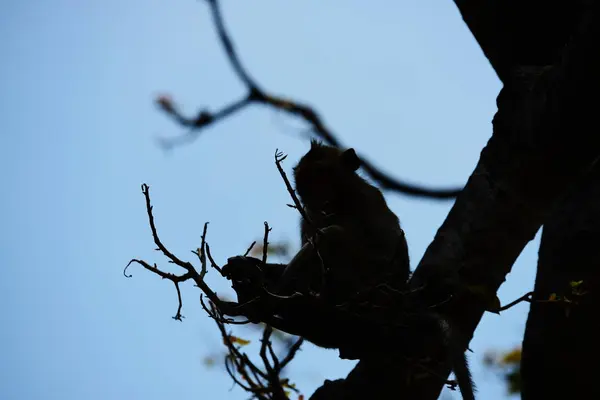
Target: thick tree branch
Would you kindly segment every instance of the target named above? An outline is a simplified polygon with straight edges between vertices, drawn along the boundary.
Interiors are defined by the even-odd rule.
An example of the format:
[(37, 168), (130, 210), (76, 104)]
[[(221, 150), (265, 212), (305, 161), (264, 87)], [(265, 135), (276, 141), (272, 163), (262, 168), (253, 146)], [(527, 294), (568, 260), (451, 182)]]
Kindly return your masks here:
[(539, 67), (553, 64), (559, 59), (563, 48), (579, 23), (579, 19), (591, 2), (586, 0), (562, 0), (551, 2), (540, 0), (453, 0), (464, 20), (488, 60), (502, 82), (508, 83), (521, 66), (535, 66)]
[[(600, 89), (600, 79), (597, 73), (600, 63), (597, 52), (600, 41), (600, 22), (596, 8), (575, 36), (556, 71), (549, 70), (544, 74), (531, 80), (527, 77), (518, 85), (504, 88), (498, 99), (499, 110), (494, 121), (494, 135), (482, 153), (479, 164), (423, 258), (414, 276), (414, 284), (430, 282), (433, 276), (458, 274), (462, 285), (484, 287), (488, 293), (494, 294), (503, 282), (512, 265), (524, 247), (529, 242), (556, 205), (590, 169), (600, 154), (600, 135), (590, 134), (588, 130), (599, 128), (596, 116), (600, 103), (596, 95)], [(485, 302), (478, 301), (467, 293), (458, 297), (446, 315), (466, 334), (471, 336), (484, 312)], [(442, 386), (431, 381), (414, 391), (416, 398), (436, 398)]]
[[(416, 287), (424, 285), (430, 296), (454, 294), (452, 301), (442, 311), (446, 318), (465, 335), (465, 348), (484, 312), (488, 299), (474, 294), (470, 289), (475, 287), (493, 297), (518, 256), (556, 206), (590, 170), (600, 155), (600, 135), (592, 133), (600, 129), (597, 118), (600, 88), (600, 59), (598, 52), (600, 41), (600, 21), (596, 5), (571, 42), (558, 66), (540, 71), (524, 69), (518, 79), (505, 86), (498, 98), (498, 111), (494, 119), (494, 132), (469, 180), (421, 261), (410, 284)], [(391, 373), (378, 362), (361, 361), (347, 379), (327, 385), (315, 394), (314, 399), (390, 398), (395, 392), (411, 399), (437, 399), (444, 384), (432, 375), (419, 380), (414, 384), (401, 385), (396, 377), (405, 375), (394, 366)], [(434, 367), (437, 375), (447, 376), (451, 370), (447, 364)], [(364, 391), (376, 387), (377, 394)], [(327, 386), (327, 397), (320, 397)]]
[(475, 0), (454, 0), (455, 3), (469, 29), (501, 81), (505, 81), (507, 77), (510, 66), (510, 55), (508, 51), (509, 36), (507, 30), (508, 21), (501, 14), (502, 1), (494, 0), (487, 1)]
[[(544, 299), (556, 294), (569, 302), (553, 304), (534, 302), (531, 306), (523, 342), (522, 363), (522, 396), (523, 400), (559, 398), (567, 399), (600, 398), (600, 387), (597, 383), (597, 370), (581, 360), (596, 360), (600, 358), (600, 342), (598, 338), (597, 315), (600, 308), (600, 272), (598, 267), (600, 260), (600, 171), (598, 163), (593, 173), (556, 210), (544, 225), (540, 248), (535, 290), (537, 298)], [(582, 289), (576, 288), (577, 293), (573, 293), (572, 282), (581, 282)]]

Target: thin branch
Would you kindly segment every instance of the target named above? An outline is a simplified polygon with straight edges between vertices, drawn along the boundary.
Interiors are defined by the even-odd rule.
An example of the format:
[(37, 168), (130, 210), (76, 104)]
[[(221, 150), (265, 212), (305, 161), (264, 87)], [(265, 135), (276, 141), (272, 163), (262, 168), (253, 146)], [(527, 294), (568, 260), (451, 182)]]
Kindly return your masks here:
[(235, 50), (233, 43), (228, 34), (225, 28), (223, 19), (218, 0), (207, 0), (210, 6), (213, 22), (217, 31), (220, 41), (235, 72), (241, 81), (249, 88), (251, 93), (255, 91), (260, 92), (258, 86), (245, 69), (241, 62), (241, 61)]
[(206, 245), (206, 250), (208, 258), (211, 264), (211, 267), (215, 269), (222, 275), (223, 275), (222, 268), (216, 264), (216, 263), (213, 258), (211, 253), (209, 244), (207, 242)]
[(191, 251), (197, 255), (201, 264), (201, 271), (198, 279), (204, 279), (207, 272), (206, 261), (206, 237), (208, 222), (204, 224), (203, 232), (201, 238), (201, 244), (200, 248), (196, 251)]
[(266, 325), (263, 331), (263, 334), (261, 340), (261, 348), (259, 353), (267, 372), (267, 376), (271, 377), (275, 371), (269, 360), (267, 356), (267, 349), (269, 345), (270, 341), (270, 336), (272, 332), (272, 328), (270, 325)]
[[(279, 374), (280, 369), (280, 365), (279, 360), (277, 356), (274, 351), (272, 342), (269, 340), (267, 346), (269, 353), (273, 363), (273, 367), (276, 372), (277, 370), (277, 374)], [(271, 330), (272, 332), (272, 328), (270, 328)]]
[(190, 118), (185, 116), (175, 108), (173, 104), (162, 95), (157, 100), (159, 107), (178, 122), (182, 126), (190, 128), (190, 132), (186, 135), (182, 135), (172, 138), (159, 138), (157, 143), (165, 150), (169, 150), (178, 145), (182, 145), (194, 141), (201, 130), (206, 127), (225, 119), (244, 109), (252, 103), (252, 100), (248, 95), (241, 99), (237, 100), (232, 103), (213, 113), (206, 110), (201, 110), (196, 117)]
[(204, 302), (203, 295), (201, 292), (200, 297), (200, 302), (202, 307), (212, 319), (219, 320), (218, 322), (225, 324), (242, 325), (247, 324), (252, 322), (248, 319), (240, 321), (230, 318), (226, 318), (222, 316), (222, 313), (217, 315), (218, 314), (213, 314), (209, 309)]
[[(340, 141), (326, 126), (318, 114), (310, 106), (269, 94), (262, 90), (245, 69), (229, 35), (225, 28), (218, 0), (207, 0), (219, 40), (236, 75), (246, 87), (248, 93), (242, 98), (213, 113), (203, 109), (194, 119), (186, 118), (175, 108), (171, 101), (164, 97), (160, 97), (157, 101), (160, 107), (180, 124), (191, 129), (187, 134), (169, 139), (163, 138), (159, 141), (163, 148), (169, 149), (177, 145), (190, 142), (196, 139), (204, 128), (227, 118), (253, 104), (262, 104), (302, 119), (310, 125), (314, 134), (328, 144), (335, 147), (343, 147)], [(368, 161), (362, 159), (364, 170), (384, 188), (413, 196), (440, 199), (454, 199), (463, 188), (441, 189), (431, 189), (403, 182), (376, 168)]]
[(506, 305), (490, 311), (491, 312), (499, 314), (499, 313), (508, 309), (524, 301), (527, 302), (531, 302), (534, 292), (528, 292), (522, 296)]
[(256, 241), (253, 241), (244, 254), (244, 257), (248, 256), (253, 248), (256, 244)]
[[(285, 394), (284, 386), (289, 387), (296, 391), (289, 383), (287, 379), (280, 379), (279, 375), (280, 369), (274, 368), (268, 358), (267, 349), (273, 358), (274, 365), (280, 365), (271, 348), (269, 339), (272, 333), (272, 328), (268, 325), (263, 332), (260, 354), (266, 371), (260, 370), (250, 359), (246, 353), (242, 353), (232, 340), (233, 336), (227, 332), (221, 318), (214, 318), (223, 338), (224, 343), (228, 349), (228, 353), (225, 358), (225, 366), (234, 383), (253, 395), (254, 398), (261, 399), (270, 399), (283, 400), (288, 398)], [(209, 314), (217, 316), (221, 311), (211, 302), (211, 310)], [(236, 372), (241, 375), (246, 384), (242, 383), (236, 376)]]
[(264, 232), (263, 247), (262, 264), (265, 265), (267, 261), (268, 253), (268, 239), (269, 233), (271, 229), (266, 221), (264, 223)]
[(173, 274), (165, 272), (159, 269), (156, 264), (152, 265), (142, 260), (136, 259), (131, 259), (123, 271), (125, 277), (130, 278), (133, 276), (131, 274), (127, 275), (126, 271), (131, 264), (134, 263), (141, 265), (146, 269), (160, 276), (164, 279), (167, 279), (173, 282), (176, 288), (178, 299), (178, 307), (177, 312), (173, 319), (181, 321), (183, 317), (181, 313), (182, 305), (182, 301), (179, 283), (186, 281), (192, 277), (192, 275), (189, 271), (185, 274), (180, 276)]
[(294, 207), (298, 210), (302, 217), (308, 224), (312, 225), (312, 221), (306, 213), (304, 208), (298, 198), (286, 174), (281, 165), (281, 164), (288, 156), (276, 149), (275, 156), (275, 163), (277, 168), (294, 203)]
[(165, 272), (159, 269), (156, 264), (152, 265), (143, 260), (133, 259), (128, 262), (123, 272), (126, 277), (131, 279), (132, 275), (127, 275), (126, 272), (129, 267), (132, 263), (136, 263), (143, 266), (146, 269), (158, 275), (164, 279), (172, 280), (170, 281), (175, 282), (182, 282), (188, 280), (193, 276), (189, 272), (183, 275), (179, 276), (171, 273)]
[(179, 282), (174, 281), (174, 284), (176, 288), (178, 299), (178, 307), (176, 315), (172, 318), (181, 322), (184, 317), (181, 313), (182, 305), (181, 290), (180, 292)]
[(289, 348), (288, 353), (281, 361), (280, 364), (280, 369), (283, 370), (295, 356), (296, 354), (300, 349), (305, 339), (301, 337)]
[(154, 217), (152, 211), (153, 207), (151, 204), (149, 192), (149, 186), (146, 184), (142, 184), (141, 188), (144, 195), (145, 196), (147, 212), (154, 242), (157, 246), (159, 251), (160, 251), (171, 261), (175, 264), (185, 269), (191, 273), (196, 272), (194, 268), (191, 263), (182, 261), (167, 249), (163, 244), (159, 238), (155, 224)]
[(172, 263), (184, 268), (187, 272), (185, 275), (179, 276), (164, 272), (158, 269), (156, 265), (152, 266), (142, 260), (135, 259), (131, 260), (125, 268), (123, 272), (126, 277), (132, 277), (126, 273), (127, 269), (131, 263), (138, 263), (148, 270), (166, 279), (179, 283), (189, 279), (193, 279), (195, 283), (210, 300), (218, 306), (220, 310), (231, 316), (240, 316), (244, 315), (244, 307), (234, 302), (222, 301), (216, 294), (203, 280), (202, 275), (206, 273), (206, 258), (202, 255), (206, 237), (207, 223), (204, 227), (201, 252), (197, 252), (202, 265), (201, 273), (198, 272), (191, 263), (182, 261), (167, 249), (159, 238), (153, 214), (148, 185), (143, 183), (142, 190), (145, 197), (146, 207), (153, 238), (158, 250), (162, 252), (169, 260)]

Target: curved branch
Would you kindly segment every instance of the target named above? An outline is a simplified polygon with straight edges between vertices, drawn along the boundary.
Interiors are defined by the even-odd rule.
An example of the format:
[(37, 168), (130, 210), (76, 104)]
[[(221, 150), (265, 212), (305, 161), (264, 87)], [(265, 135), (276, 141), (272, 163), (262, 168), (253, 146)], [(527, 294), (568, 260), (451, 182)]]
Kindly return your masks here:
[[(309, 106), (287, 99), (272, 95), (261, 89), (244, 67), (229, 35), (225, 28), (218, 0), (206, 0), (209, 5), (219, 40), (236, 75), (247, 88), (247, 95), (240, 99), (213, 113), (203, 109), (195, 118), (187, 118), (178, 111), (169, 99), (161, 95), (157, 101), (160, 108), (182, 125), (190, 128), (189, 133), (170, 139), (161, 138), (159, 142), (163, 148), (169, 149), (177, 145), (194, 141), (199, 136), (203, 129), (228, 117), (244, 109), (252, 104), (262, 104), (302, 119), (310, 125), (314, 134), (330, 146), (343, 147), (337, 137), (326, 126), (318, 114)], [(385, 189), (405, 194), (411, 196), (438, 199), (451, 199), (456, 197), (463, 188), (437, 189), (427, 188), (408, 183), (393, 177), (375, 167), (369, 162), (363, 159), (364, 170)]]

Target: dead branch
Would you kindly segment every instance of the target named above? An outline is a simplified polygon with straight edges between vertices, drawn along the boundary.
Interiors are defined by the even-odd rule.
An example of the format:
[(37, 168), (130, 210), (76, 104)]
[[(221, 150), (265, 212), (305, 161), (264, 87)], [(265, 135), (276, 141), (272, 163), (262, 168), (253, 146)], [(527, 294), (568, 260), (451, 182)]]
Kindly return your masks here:
[(244, 254), (244, 256), (248, 256), (248, 253), (249, 255), (252, 249), (253, 249), (256, 244), (256, 241), (253, 241)]
[[(292, 360), (303, 341), (299, 339), (289, 350), (286, 356), (280, 361), (273, 350), (270, 338), (273, 331), (269, 324), (265, 327), (262, 338), (262, 343), (260, 355), (264, 365), (260, 368), (250, 360), (247, 354), (241, 352), (239, 348), (242, 341), (227, 333), (224, 324), (248, 324), (249, 320), (240, 321), (230, 318), (225, 318), (224, 315), (235, 316), (245, 315), (245, 310), (253, 305), (253, 301), (242, 304), (220, 300), (204, 281), (207, 270), (207, 259), (211, 261), (211, 266), (222, 274), (222, 270), (213, 259), (206, 239), (208, 223), (204, 224), (200, 246), (196, 251), (192, 251), (197, 257), (201, 266), (200, 273), (190, 262), (182, 260), (168, 250), (159, 237), (155, 223), (148, 185), (142, 184), (142, 191), (145, 197), (147, 213), (154, 242), (158, 249), (170, 262), (184, 269), (184, 274), (178, 275), (161, 270), (156, 264), (152, 265), (141, 259), (131, 259), (123, 271), (124, 276), (128, 278), (133, 276), (126, 273), (131, 264), (139, 264), (147, 270), (163, 278), (171, 281), (175, 285), (178, 301), (178, 306), (176, 314), (173, 318), (180, 321), (184, 318), (181, 312), (183, 304), (180, 287), (180, 283), (191, 280), (201, 289), (200, 302), (203, 308), (218, 326), (228, 353), (225, 359), (225, 368), (235, 384), (252, 394), (258, 400), (288, 400), (286, 392), (290, 390), (297, 391), (289, 381), (280, 377), (282, 369)], [(268, 244), (269, 224), (265, 222), (263, 263), (266, 263), (266, 255)], [(204, 302), (203, 295), (207, 296), (210, 301), (210, 309)], [(276, 297), (272, 298), (282, 301)]]
[[(293, 358), (302, 342), (296, 343), (283, 360), (279, 359), (274, 351), (270, 340), (273, 330), (269, 325), (265, 326), (261, 340), (260, 356), (263, 366), (257, 366), (246, 353), (240, 351), (241, 346), (248, 343), (227, 332), (222, 318), (213, 318), (219, 328), (228, 352), (225, 358), (225, 367), (235, 384), (252, 394), (254, 398), (261, 400), (288, 400), (287, 390), (298, 391), (295, 387), (289, 383), (288, 379), (282, 379), (280, 376), (283, 368), (289, 363), (289, 359)], [(217, 306), (211, 303), (211, 314), (219, 316), (220, 312)], [(245, 383), (240, 382), (235, 372), (239, 373)]]
[(271, 229), (266, 221), (264, 223), (264, 235), (263, 244), (262, 265), (266, 264), (268, 255), (268, 246), (269, 244), (268, 239), (269, 233)]
[(527, 302), (531, 302), (534, 292), (529, 292), (504, 306), (498, 308), (494, 310), (488, 310), (491, 312), (499, 314), (501, 312), (507, 310), (516, 305), (524, 301)]
[[(204, 294), (224, 312), (228, 315), (233, 316), (240, 316), (244, 315), (244, 309), (238, 304), (234, 302), (229, 302), (221, 300), (217, 295), (203, 280), (207, 270), (205, 253), (206, 243), (205, 241), (208, 223), (205, 223), (202, 236), (202, 244), (196, 253), (201, 263), (201, 272), (199, 273), (191, 263), (180, 259), (168, 250), (159, 237), (155, 223), (148, 185), (142, 184), (142, 192), (145, 197), (147, 213), (153, 238), (157, 248), (156, 250), (162, 252), (167, 258), (169, 262), (178, 266), (187, 271), (182, 275), (176, 275), (160, 270), (156, 264), (151, 265), (144, 261), (137, 259), (133, 259), (128, 263), (123, 272), (126, 277), (130, 278), (133, 275), (127, 275), (127, 269), (133, 262), (141, 265), (146, 269), (160, 276), (173, 282), (176, 286), (178, 297), (180, 300), (179, 283), (184, 282), (191, 279), (201, 289)], [(181, 303), (176, 317), (180, 317)]]
[(275, 156), (275, 163), (278, 170), (286, 186), (286, 188), (292, 199), (294, 204), (293, 208), (297, 209), (301, 216), (307, 223), (312, 224), (312, 222), (309, 217), (306, 213), (303, 207), (296, 194), (294, 189), (281, 165), (281, 164), (288, 156), (276, 149)]

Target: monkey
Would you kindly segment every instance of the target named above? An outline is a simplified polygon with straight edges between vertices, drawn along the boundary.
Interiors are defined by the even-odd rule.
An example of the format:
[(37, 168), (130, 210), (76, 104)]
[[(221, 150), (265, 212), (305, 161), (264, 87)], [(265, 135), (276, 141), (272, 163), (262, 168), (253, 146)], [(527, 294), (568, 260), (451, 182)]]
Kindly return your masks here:
[[(356, 173), (360, 165), (360, 160), (352, 148), (343, 151), (312, 140), (309, 152), (303, 156), (293, 170), (296, 191), (308, 219), (301, 219), (301, 250), (289, 264), (283, 274), (280, 283), (282, 290), (290, 283), (288, 277), (299, 275), (297, 269), (307, 267), (302, 258), (312, 258), (311, 266), (322, 264), (328, 276), (319, 292), (336, 304), (349, 298), (371, 280), (391, 271), (398, 284), (404, 285), (408, 280), (410, 272), (408, 249), (404, 233), (400, 226), (398, 217), (390, 210), (381, 191)], [(321, 259), (315, 259), (316, 251)], [(318, 282), (310, 282), (312, 288)]]
[[(312, 140), (310, 149), (293, 169), (295, 189), (304, 212), (300, 225), (301, 248), (288, 264), (263, 264), (260, 260), (249, 257), (231, 257), (222, 272), (232, 279), (240, 303), (245, 303), (258, 294), (261, 287), (278, 296), (288, 296), (285, 306), (273, 308), (264, 302), (258, 302), (255, 315), (249, 316), (251, 320), (259, 320), (288, 333), (300, 336), (320, 347), (338, 349), (342, 358), (360, 359), (380, 342), (381, 331), (375, 332), (374, 326), (381, 325), (359, 312), (348, 310), (341, 306), (352, 302), (363, 291), (382, 283), (398, 291), (406, 290), (410, 276), (410, 262), (407, 242), (398, 217), (388, 206), (381, 191), (357, 174), (361, 162), (353, 148), (343, 150)], [(448, 353), (464, 399), (474, 399), (472, 385), (464, 351), (460, 353), (463, 359), (456, 359), (450, 330), (441, 323), (435, 326), (445, 339), (449, 338)], [(294, 297), (298, 293), (305, 296)]]
[[(312, 294), (298, 300), (298, 310), (294, 310), (295, 300), (288, 301), (284, 309), (271, 310), (281, 318), (276, 322), (280, 325), (294, 322), (295, 328), (288, 326), (284, 330), (302, 336), (320, 347), (341, 349), (346, 340), (349, 348), (351, 339), (346, 337), (356, 317), (352, 312), (342, 317), (343, 312), (333, 308), (349, 302), (363, 290), (382, 282), (400, 291), (406, 286), (410, 273), (408, 246), (398, 218), (389, 208), (380, 190), (357, 174), (361, 162), (353, 149), (342, 150), (311, 140), (311, 148), (300, 160), (293, 170), (295, 189), (306, 217), (301, 220), (300, 232), (302, 247), (288, 264), (261, 264), (259, 260), (248, 257), (231, 257), (223, 273), (236, 276), (234, 286), (240, 302), (249, 301), (260, 285), (277, 295)], [(310, 305), (321, 317), (309, 316), (304, 310), (307, 300), (315, 304)], [(322, 325), (315, 324), (317, 318)]]

